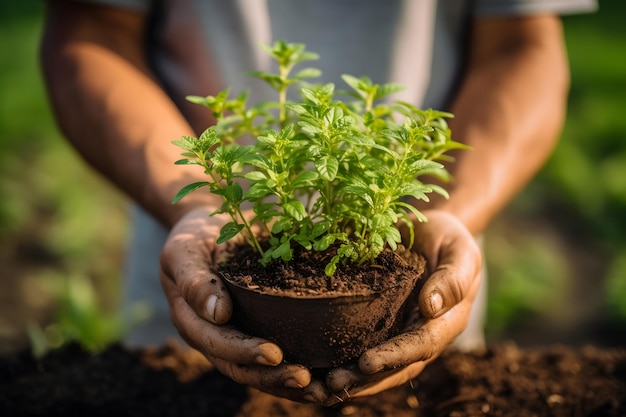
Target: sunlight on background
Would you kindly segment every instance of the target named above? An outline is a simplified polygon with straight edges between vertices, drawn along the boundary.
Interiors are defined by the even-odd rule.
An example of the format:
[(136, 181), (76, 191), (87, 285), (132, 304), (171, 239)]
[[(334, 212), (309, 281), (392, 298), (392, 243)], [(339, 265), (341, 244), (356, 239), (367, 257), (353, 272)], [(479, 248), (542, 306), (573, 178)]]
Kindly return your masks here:
[[(600, 2), (600, 13), (564, 18), (572, 71), (572, 84), (568, 122), (557, 150), (535, 181), (499, 216), (485, 236), (490, 279), (490, 294), (488, 331), (492, 341), (511, 338), (527, 344), (592, 342), (606, 345), (625, 344), (626, 315), (626, 118), (622, 114), (626, 92), (626, 61), (620, 60), (626, 40), (621, 20), (626, 11), (626, 3), (616, 0)], [(32, 344), (38, 352), (76, 338), (93, 350), (119, 338), (123, 328), (116, 311), (127, 224), (125, 199), (100, 177), (92, 173), (60, 137), (49, 111), (37, 64), (37, 47), (41, 26), (42, 2), (1, 2), (0, 7), (0, 122), (0, 352), (24, 348)]]

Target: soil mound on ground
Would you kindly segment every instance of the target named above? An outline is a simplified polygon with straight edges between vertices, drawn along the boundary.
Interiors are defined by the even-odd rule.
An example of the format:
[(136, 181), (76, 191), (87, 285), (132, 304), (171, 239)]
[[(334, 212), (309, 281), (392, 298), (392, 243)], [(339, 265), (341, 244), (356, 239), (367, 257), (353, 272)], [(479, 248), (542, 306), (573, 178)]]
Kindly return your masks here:
[(170, 345), (158, 349), (131, 351), (114, 344), (99, 354), (90, 354), (74, 343), (55, 350), (38, 360), (27, 353), (0, 358), (0, 416), (84, 415), (91, 416), (181, 416), (272, 417), (381, 416), (388, 417), (489, 416), (626, 417), (626, 349), (601, 349), (591, 346), (579, 348), (560, 346), (524, 349), (510, 343), (496, 345), (483, 352), (448, 352), (435, 362), (414, 382), (366, 399), (352, 400), (330, 408), (280, 399), (237, 384), (215, 371), (199, 354)]

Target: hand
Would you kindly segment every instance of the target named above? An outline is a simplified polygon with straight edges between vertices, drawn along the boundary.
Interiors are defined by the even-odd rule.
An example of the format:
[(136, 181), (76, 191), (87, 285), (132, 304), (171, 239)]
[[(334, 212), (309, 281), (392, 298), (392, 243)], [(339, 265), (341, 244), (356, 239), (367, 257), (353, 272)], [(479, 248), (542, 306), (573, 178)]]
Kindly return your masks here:
[(278, 396), (304, 402), (310, 401), (325, 402), (329, 394), (320, 381), (312, 381), (310, 372), (306, 367), (294, 364), (282, 364), (283, 354), (280, 348), (269, 341), (243, 334), (227, 324), (232, 314), (233, 306), (227, 291), (219, 277), (212, 272), (212, 267), (224, 257), (223, 245), (215, 244), (221, 226), (230, 220), (223, 216), (209, 216), (209, 210), (202, 208), (191, 211), (173, 227), (161, 253), (160, 279), (170, 307), (170, 315), (173, 323), (187, 343), (204, 354), (220, 372), (239, 383), (251, 386)]
[(429, 274), (418, 296), (417, 304), (401, 334), (382, 344), (364, 352), (356, 365), (332, 370), (326, 378), (327, 387), (334, 393), (327, 405), (351, 398), (368, 396), (406, 383), (420, 374), (426, 365), (438, 357), (466, 327), (472, 304), (480, 284), (482, 256), (475, 239), (458, 219), (445, 211), (433, 210), (423, 212), (429, 218), (427, 223), (415, 222), (415, 242), (412, 249), (422, 253), (427, 258)]

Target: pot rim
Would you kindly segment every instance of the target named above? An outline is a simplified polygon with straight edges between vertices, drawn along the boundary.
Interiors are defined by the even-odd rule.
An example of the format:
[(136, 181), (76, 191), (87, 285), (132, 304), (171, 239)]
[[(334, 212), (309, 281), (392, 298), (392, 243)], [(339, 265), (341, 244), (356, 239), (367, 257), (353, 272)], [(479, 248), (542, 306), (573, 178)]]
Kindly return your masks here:
[(301, 293), (294, 290), (288, 291), (284, 291), (268, 289), (262, 291), (258, 288), (255, 288), (243, 285), (230, 279), (223, 274), (219, 274), (220, 278), (230, 287), (235, 287), (240, 290), (269, 298), (280, 299), (307, 300), (315, 300), (332, 301), (336, 303), (352, 303), (372, 300), (379, 297), (384, 293), (402, 285), (401, 283), (389, 286), (380, 290), (374, 290), (363, 292), (352, 292), (348, 293), (335, 291), (320, 292), (319, 294), (311, 294)]

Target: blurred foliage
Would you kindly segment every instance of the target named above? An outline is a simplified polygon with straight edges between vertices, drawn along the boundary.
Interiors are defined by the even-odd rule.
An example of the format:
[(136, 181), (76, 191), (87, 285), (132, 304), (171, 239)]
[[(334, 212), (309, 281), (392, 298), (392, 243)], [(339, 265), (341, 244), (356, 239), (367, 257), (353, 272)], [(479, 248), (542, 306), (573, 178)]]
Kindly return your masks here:
[[(594, 337), (602, 339), (609, 336), (588, 330), (599, 323), (610, 323), (610, 328), (624, 334), (626, 327), (626, 205), (626, 119), (622, 114), (626, 101), (626, 62), (623, 58), (626, 33), (623, 28), (623, 18), (626, 14), (626, 3), (618, 0), (600, 0), (599, 11), (592, 14), (565, 16), (563, 20), (571, 68), (571, 84), (568, 115), (561, 139), (554, 153), (536, 178), (509, 207), (489, 232), (488, 266), (492, 276), (489, 330), (497, 336), (512, 319), (528, 313), (537, 314), (544, 319), (554, 314), (554, 304), (570, 312), (560, 312), (566, 322), (552, 323), (558, 326), (570, 326), (578, 335), (570, 340), (583, 343)], [(536, 226), (515, 229), (515, 236), (509, 236), (509, 245), (502, 245), (502, 236), (516, 220), (524, 219)], [(536, 241), (532, 244), (544, 247), (538, 253), (525, 250), (530, 237)], [(556, 233), (559, 237), (561, 245), (550, 245), (545, 236)], [(541, 265), (564, 265), (559, 272)], [(520, 291), (516, 280), (527, 282)], [(556, 334), (563, 330), (556, 327)], [(547, 299), (545, 293), (553, 294)]]
[[(92, 349), (120, 336), (122, 329), (117, 311), (119, 300), (119, 282), (126, 231), (126, 203), (120, 194), (86, 166), (62, 138), (56, 127), (47, 101), (38, 63), (38, 45), (42, 26), (43, 2), (28, 0), (17, 2), (0, 2), (0, 141), (0, 274), (3, 288), (15, 291), (19, 286), (10, 283), (29, 280), (31, 292), (46, 295), (46, 305), (18, 294), (3, 294), (0, 306), (0, 343), (5, 335), (30, 337), (39, 347), (58, 344), (70, 339), (78, 339)], [(12, 313), (20, 303), (32, 303), (32, 309), (46, 311), (17, 318)], [(23, 331), (19, 336), (7, 326), (23, 326)]]
[[(486, 240), (490, 295), (488, 329), (494, 338), (503, 337), (514, 324), (531, 315), (559, 326), (559, 320), (569, 320), (569, 327), (577, 329), (596, 320), (608, 320), (626, 326), (626, 120), (622, 113), (626, 96), (626, 62), (623, 58), (626, 33), (623, 29), (626, 3), (619, 0), (601, 0), (599, 13), (564, 17), (564, 23), (573, 76), (568, 119), (559, 145), (542, 171), (490, 228)], [(0, 129), (0, 273), (2, 280), (29, 281), (41, 287), (51, 298), (49, 317), (35, 321), (27, 316), (19, 324), (39, 352), (70, 339), (78, 339), (93, 349), (120, 336), (124, 329), (117, 312), (120, 276), (126, 233), (126, 200), (114, 189), (85, 166), (61, 137), (53, 121), (38, 68), (37, 53), (44, 2), (28, 0), (0, 3)], [(8, 317), (12, 305), (0, 304), (0, 340), (3, 334), (3, 315)]]

